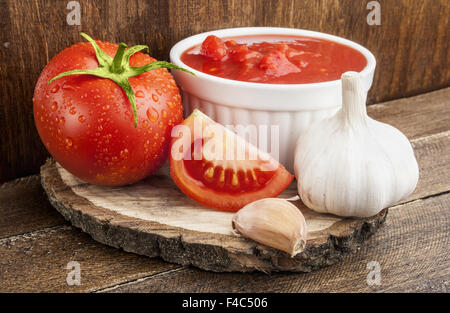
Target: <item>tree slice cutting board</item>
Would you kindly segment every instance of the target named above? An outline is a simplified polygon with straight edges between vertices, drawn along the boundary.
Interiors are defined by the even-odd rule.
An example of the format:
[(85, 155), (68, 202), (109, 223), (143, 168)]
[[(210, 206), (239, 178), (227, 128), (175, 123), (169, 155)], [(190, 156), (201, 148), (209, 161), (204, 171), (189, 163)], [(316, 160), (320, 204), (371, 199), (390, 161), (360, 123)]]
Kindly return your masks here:
[[(305, 216), (308, 228), (307, 246), (303, 252), (292, 259), (288, 254), (239, 236), (233, 233), (231, 225), (232, 213), (211, 210), (195, 202), (183, 194), (171, 180), (167, 166), (160, 169), (158, 173), (138, 183), (123, 187), (104, 187), (92, 185), (82, 181), (68, 172), (53, 160), (49, 159), (41, 169), (42, 184), (52, 205), (71, 223), (102, 243), (131, 252), (152, 257), (160, 257), (166, 261), (193, 266), (212, 271), (234, 271), (245, 272), (258, 270), (266, 272), (279, 271), (308, 272), (338, 262), (345, 254), (357, 250), (369, 236), (374, 233), (385, 220), (388, 210), (384, 210), (374, 217), (363, 219), (341, 218), (333, 215), (317, 213), (306, 208), (300, 200), (295, 202)], [(281, 197), (287, 198), (297, 195), (294, 183)]]

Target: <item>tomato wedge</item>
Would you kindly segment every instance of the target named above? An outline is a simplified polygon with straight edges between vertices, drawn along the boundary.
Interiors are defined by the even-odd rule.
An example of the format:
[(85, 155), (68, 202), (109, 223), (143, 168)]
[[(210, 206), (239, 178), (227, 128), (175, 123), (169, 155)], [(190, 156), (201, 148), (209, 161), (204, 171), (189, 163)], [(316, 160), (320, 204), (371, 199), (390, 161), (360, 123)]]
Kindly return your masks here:
[(267, 154), (260, 151), (235, 133), (214, 121), (197, 109), (190, 116), (172, 130), (172, 136), (169, 160), (171, 176), (176, 184), (187, 196), (200, 203), (212, 208), (228, 211), (237, 211), (247, 204), (256, 200), (269, 197), (276, 197), (287, 188), (294, 178), (283, 166)]

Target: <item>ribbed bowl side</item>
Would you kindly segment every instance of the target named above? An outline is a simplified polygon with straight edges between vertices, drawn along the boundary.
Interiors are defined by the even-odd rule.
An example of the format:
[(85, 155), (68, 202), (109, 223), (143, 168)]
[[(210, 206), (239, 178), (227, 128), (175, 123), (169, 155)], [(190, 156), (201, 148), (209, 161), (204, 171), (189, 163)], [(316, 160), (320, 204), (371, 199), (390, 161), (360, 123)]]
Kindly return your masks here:
[(198, 109), (222, 125), (230, 125), (234, 126), (241, 125), (245, 126), (254, 125), (256, 126), (258, 141), (262, 135), (266, 140), (262, 142), (257, 142), (256, 145), (262, 150), (268, 152), (277, 159), (291, 172), (293, 172), (294, 153), (296, 143), (298, 136), (310, 126), (314, 122), (331, 116), (340, 108), (338, 107), (329, 109), (296, 111), (270, 111), (245, 109), (222, 105), (201, 99), (194, 95), (182, 90), (184, 113), (186, 118), (194, 109)]

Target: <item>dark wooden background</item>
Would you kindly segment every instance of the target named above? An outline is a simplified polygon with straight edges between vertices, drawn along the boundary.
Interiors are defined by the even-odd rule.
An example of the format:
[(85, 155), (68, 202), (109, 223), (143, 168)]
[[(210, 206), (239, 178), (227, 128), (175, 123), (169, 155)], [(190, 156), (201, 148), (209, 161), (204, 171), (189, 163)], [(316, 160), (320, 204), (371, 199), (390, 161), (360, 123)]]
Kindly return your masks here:
[(246, 0), (203, 1), (199, 0), (165, 0), (155, 1), (133, 0), (79, 0), (81, 7), (81, 26), (70, 26), (66, 22), (68, 0), (0, 0), (0, 182), (38, 172), (40, 166), (48, 155), (40, 141), (34, 125), (31, 100), (35, 83), (41, 70), (50, 59), (62, 49), (80, 40), (79, 32), (83, 31), (98, 39), (116, 42), (123, 41), (129, 44), (148, 44), (151, 48), (151, 55), (159, 59), (168, 59), (168, 52), (173, 44), (186, 36), (205, 31), (227, 27), (250, 26), (274, 26), (303, 28), (338, 35), (355, 41), (365, 46), (374, 53), (378, 63), (373, 86), (369, 94), (369, 104), (410, 96), (450, 86), (449, 28), (450, 0), (379, 0), (381, 7), (381, 25), (369, 26), (366, 21), (368, 0), (312, 0), (308, 1)]

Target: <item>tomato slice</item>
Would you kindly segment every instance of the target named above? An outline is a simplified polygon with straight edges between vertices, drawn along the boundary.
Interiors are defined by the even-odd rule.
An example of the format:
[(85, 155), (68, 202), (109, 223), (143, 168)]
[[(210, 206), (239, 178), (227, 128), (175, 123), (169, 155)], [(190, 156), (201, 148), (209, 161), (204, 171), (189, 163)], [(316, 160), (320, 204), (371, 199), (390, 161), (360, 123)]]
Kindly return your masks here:
[(173, 129), (169, 161), (171, 175), (175, 183), (187, 196), (200, 203), (212, 208), (228, 211), (237, 211), (250, 202), (269, 197), (276, 197), (287, 188), (294, 178), (283, 166), (267, 154), (262, 152), (230, 130), (217, 123), (198, 110), (194, 111), (184, 122)]

